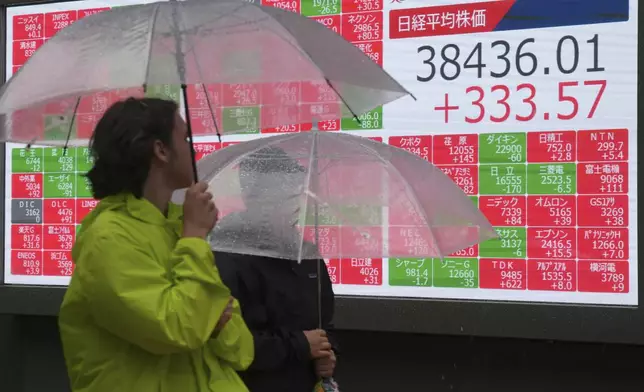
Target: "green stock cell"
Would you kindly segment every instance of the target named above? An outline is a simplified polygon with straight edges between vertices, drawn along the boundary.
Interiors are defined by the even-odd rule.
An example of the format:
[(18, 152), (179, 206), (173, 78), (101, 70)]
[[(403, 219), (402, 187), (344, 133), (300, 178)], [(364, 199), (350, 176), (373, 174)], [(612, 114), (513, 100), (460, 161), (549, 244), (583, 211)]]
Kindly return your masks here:
[(51, 173), (72, 173), (76, 171), (76, 160), (77, 148), (71, 148), (65, 149), (61, 147), (51, 147), (49, 148), (44, 148), (44, 171), (46, 174)]
[(44, 141), (63, 141), (76, 138), (77, 131), (76, 126), (76, 120), (72, 125), (70, 133), (70, 129), (71, 117), (58, 115), (45, 115)]
[(85, 173), (89, 171), (93, 166), (94, 161), (89, 148), (85, 147), (76, 147), (76, 153), (77, 171), (81, 173)]
[(308, 17), (311, 16), (318, 16), (338, 14), (341, 12), (341, 0), (301, 0), (301, 14)]
[(556, 164), (529, 164), (527, 167), (527, 182), (529, 194), (575, 194), (576, 190), (576, 165), (573, 163), (558, 163)]
[(12, 173), (26, 173), (43, 172), (43, 148), (13, 148), (11, 153), (12, 161)]
[(479, 275), (478, 260), (475, 258), (462, 258), (451, 257), (443, 259), (433, 259), (434, 287), (457, 288), (477, 288), (479, 284)]
[(372, 110), (359, 116), (358, 117), (359, 121), (352, 117), (346, 118), (341, 119), (341, 128), (344, 130), (367, 130), (382, 129), (383, 125), (382, 106)]
[(76, 197), (81, 198), (92, 198), (93, 196), (92, 191), (91, 184), (88, 178), (85, 173), (77, 173), (75, 178), (76, 188)]
[(508, 164), (486, 165), (481, 164), (479, 167), (479, 193), (483, 195), (499, 195), (522, 194), (526, 194), (526, 183), (527, 177), (525, 164)]
[(527, 245), (526, 242), (526, 228), (516, 227), (497, 227), (496, 230), (499, 236), (497, 238), (491, 239), (479, 244), (479, 251), (480, 257), (489, 258), (525, 258)]
[(223, 115), (222, 122), (225, 133), (250, 134), (259, 133), (259, 128), (260, 108), (255, 106), (251, 107), (225, 107), (223, 110)]
[(181, 87), (178, 85), (162, 84), (160, 85), (148, 85), (145, 93), (145, 97), (150, 98), (158, 98), (170, 100), (174, 101), (178, 104), (180, 103), (181, 91)]
[(477, 196), (469, 196), (470, 199), (477, 208), (478, 208), (479, 204), (479, 197)]
[(75, 197), (76, 181), (77, 175), (73, 173), (47, 173), (44, 175), (43, 194), (44, 198), (68, 198)]
[(526, 161), (526, 133), (496, 133), (494, 134), (483, 134), (479, 135), (479, 163), (517, 163)]
[(432, 287), (432, 259), (401, 258), (393, 258), (389, 260), (389, 286), (411, 286)]

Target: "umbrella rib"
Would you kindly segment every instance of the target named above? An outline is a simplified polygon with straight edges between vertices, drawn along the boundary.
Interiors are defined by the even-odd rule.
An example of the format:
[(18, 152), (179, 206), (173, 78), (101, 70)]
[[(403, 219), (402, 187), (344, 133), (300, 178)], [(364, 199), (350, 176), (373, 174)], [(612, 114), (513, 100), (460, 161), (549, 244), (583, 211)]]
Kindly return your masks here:
[[(305, 201), (308, 200), (310, 191), (309, 191), (313, 169), (313, 164), (315, 157), (313, 156), (317, 154), (317, 142), (318, 138), (317, 131), (313, 130), (311, 133), (313, 134), (313, 140), (309, 157), (309, 161), (308, 172), (306, 182), (303, 188), (305, 190), (306, 198), (301, 198), (303, 199), (300, 206), (300, 212), (302, 217), (303, 214), (304, 226), (306, 226), (307, 215), (308, 213), (307, 209), (308, 203)], [(302, 228), (299, 241), (298, 262), (301, 262), (302, 258), (302, 254), (304, 241), (304, 234), (305, 230)], [(315, 228), (317, 233), (317, 215), (316, 217)], [(318, 246), (317, 241), (315, 246)]]
[(366, 150), (373, 155), (383, 163), (387, 166), (391, 167), (393, 171), (395, 171), (403, 183), (405, 188), (408, 192), (413, 200), (419, 208), (420, 211), (429, 229), (431, 234), (435, 241), (436, 250), (439, 252), (439, 257), (442, 259), (444, 256), (441, 251), (440, 247), (438, 243), (437, 237), (426, 213), (425, 212), (424, 208), (422, 208), (418, 199), (415, 192), (410, 191), (410, 187), (408, 183), (397, 168), (382, 158), (375, 149), (363, 143), (360, 143), (356, 140), (350, 140), (351, 143), (357, 145)]

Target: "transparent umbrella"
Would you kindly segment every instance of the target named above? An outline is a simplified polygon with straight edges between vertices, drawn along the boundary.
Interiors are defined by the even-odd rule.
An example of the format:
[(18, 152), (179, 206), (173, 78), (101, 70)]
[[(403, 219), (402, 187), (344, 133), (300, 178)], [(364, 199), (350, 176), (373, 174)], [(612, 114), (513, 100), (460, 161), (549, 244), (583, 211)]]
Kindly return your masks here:
[[(197, 166), (199, 178), (207, 182), (222, 216), (211, 235), (210, 241), (213, 251), (238, 253), (296, 260), (327, 258), (443, 257), (496, 236), (496, 232), (475, 205), (451, 179), (430, 163), (406, 151), (365, 138), (344, 133), (319, 132), (315, 129), (311, 132), (274, 136), (241, 143), (215, 152), (202, 159)], [(340, 390), (332, 378), (322, 380), (316, 385), (315, 392)], [(318, 319), (320, 327), (322, 319), (320, 267), (318, 262)], [(181, 204), (186, 193), (184, 189), (173, 194), (173, 202)]]
[[(208, 128), (204, 133), (221, 134), (311, 122), (312, 118), (331, 119), (357, 116), (409, 93), (359, 49), (316, 21), (278, 8), (266, 7), (242, 0), (188, 0), (119, 7), (83, 18), (60, 31), (40, 48), (0, 91), (0, 140), (27, 144), (70, 145), (85, 145), (93, 130), (93, 124), (111, 102), (134, 94), (165, 95), (168, 86), (179, 86), (174, 98), (185, 98), (187, 117), (191, 120), (200, 120), (190, 109), (195, 109), (195, 95), (202, 95), (198, 116), (207, 111)], [(79, 111), (92, 114), (92, 118), (78, 116)]]
[[(211, 236), (212, 250), (298, 260), (316, 258), (320, 256), (327, 258), (443, 257), (496, 236), (495, 230), (466, 194), (442, 171), (430, 163), (404, 150), (362, 137), (348, 134), (316, 131), (268, 137), (242, 143), (217, 151), (198, 162), (199, 178), (208, 183), (222, 216)], [(174, 201), (181, 204), (184, 191), (174, 194)]]

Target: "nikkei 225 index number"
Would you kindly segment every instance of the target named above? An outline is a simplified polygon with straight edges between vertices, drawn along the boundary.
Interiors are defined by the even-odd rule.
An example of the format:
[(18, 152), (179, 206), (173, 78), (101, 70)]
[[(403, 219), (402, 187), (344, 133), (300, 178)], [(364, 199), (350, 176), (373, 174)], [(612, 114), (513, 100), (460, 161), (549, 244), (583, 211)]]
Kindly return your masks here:
[[(508, 75), (514, 67), (519, 75), (526, 77), (533, 75), (540, 69), (537, 55), (530, 51), (530, 45), (535, 43), (535, 38), (527, 38), (522, 41), (513, 49), (506, 40), (497, 40), (492, 42), (490, 48), (497, 55), (495, 63), (489, 65), (483, 62), (483, 43), (479, 42), (467, 56), (462, 56), (462, 49), (456, 44), (447, 44), (439, 50), (430, 45), (425, 45), (418, 47), (417, 52), (423, 56), (422, 63), (426, 65), (425, 71), (417, 74), (417, 81), (422, 82), (430, 82), (438, 75), (446, 81), (452, 81), (456, 79), (466, 70), (476, 70), (477, 78), (483, 78), (484, 68), (489, 68), (489, 75), (494, 78), (502, 78)], [(606, 69), (600, 66), (599, 49), (599, 35), (596, 34), (582, 45), (577, 37), (566, 35), (560, 38), (556, 46), (556, 66), (561, 74), (572, 74), (580, 68), (580, 50), (583, 50), (583, 45), (588, 45), (588, 49), (593, 52), (592, 63), (585, 65), (587, 73), (602, 72)], [(541, 71), (546, 75), (550, 73), (550, 67), (546, 66)]]

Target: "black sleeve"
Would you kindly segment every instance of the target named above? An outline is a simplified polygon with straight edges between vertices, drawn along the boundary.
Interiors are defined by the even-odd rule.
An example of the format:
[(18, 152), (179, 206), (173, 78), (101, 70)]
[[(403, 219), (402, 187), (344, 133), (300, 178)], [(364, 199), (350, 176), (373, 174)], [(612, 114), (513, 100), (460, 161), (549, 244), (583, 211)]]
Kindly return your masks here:
[(320, 265), (321, 277), (320, 275), (321, 283), (322, 307), (322, 327), (326, 332), (333, 349), (336, 355), (340, 353), (340, 348), (334, 333), (334, 326), (333, 322), (334, 314), (334, 306), (335, 298), (332, 283), (324, 260), (319, 260)]
[(310, 348), (307, 340), (303, 332), (271, 328), (270, 313), (263, 300), (264, 296), (261, 277), (258, 272), (253, 266), (253, 260), (245, 260), (248, 256), (217, 253), (215, 257), (223, 281), (230, 289), (233, 296), (239, 301), (243, 318), (252, 334), (254, 339), (255, 351), (255, 358), (248, 370), (274, 370), (282, 368), (295, 361), (310, 361)]

